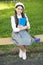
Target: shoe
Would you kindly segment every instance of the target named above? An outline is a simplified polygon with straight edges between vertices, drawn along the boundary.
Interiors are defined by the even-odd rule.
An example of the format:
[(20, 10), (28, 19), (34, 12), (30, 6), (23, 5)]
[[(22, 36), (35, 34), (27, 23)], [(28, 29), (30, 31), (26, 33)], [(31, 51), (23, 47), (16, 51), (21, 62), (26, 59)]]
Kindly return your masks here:
[(26, 60), (26, 49), (24, 53), (23, 51), (22, 59), (25, 60)]
[(19, 51), (19, 58), (22, 58), (22, 53), (23, 53), (21, 49)]
[(40, 38), (36, 38), (35, 37), (34, 42), (38, 43), (36, 42), (40, 42)]

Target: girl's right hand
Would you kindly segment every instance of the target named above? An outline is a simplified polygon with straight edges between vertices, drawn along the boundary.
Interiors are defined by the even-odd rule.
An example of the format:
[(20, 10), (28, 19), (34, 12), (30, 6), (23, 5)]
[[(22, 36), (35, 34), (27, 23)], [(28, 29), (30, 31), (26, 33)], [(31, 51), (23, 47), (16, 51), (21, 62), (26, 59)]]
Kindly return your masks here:
[(29, 27), (27, 26), (19, 26), (17, 27), (21, 30), (25, 30)]
[(18, 25), (18, 28), (22, 28), (24, 26)]
[(18, 28), (21, 30), (23, 30), (23, 28), (24, 26), (19, 25), (21, 26), (19, 26), (18, 24)]

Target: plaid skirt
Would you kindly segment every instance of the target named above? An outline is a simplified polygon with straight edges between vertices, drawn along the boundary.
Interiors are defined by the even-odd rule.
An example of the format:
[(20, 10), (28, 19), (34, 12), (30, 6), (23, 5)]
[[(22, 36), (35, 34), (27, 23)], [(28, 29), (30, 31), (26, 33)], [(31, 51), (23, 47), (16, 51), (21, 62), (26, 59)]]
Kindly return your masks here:
[(12, 41), (15, 43), (13, 44), (20, 45), (31, 45), (34, 41), (34, 40), (31, 36), (26, 30), (23, 30), (19, 32), (12, 32)]

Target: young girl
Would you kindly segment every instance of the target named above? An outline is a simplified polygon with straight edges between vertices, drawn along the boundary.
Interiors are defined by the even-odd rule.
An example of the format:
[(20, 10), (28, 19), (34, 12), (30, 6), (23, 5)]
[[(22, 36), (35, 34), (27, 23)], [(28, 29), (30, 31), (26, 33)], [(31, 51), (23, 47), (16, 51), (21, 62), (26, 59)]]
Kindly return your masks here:
[[(12, 39), (15, 44), (19, 46), (19, 57), (23, 59), (24, 60), (26, 60), (27, 56), (26, 58), (26, 45), (31, 45), (32, 43), (37, 41), (37, 40), (32, 38), (31, 36), (27, 31), (27, 29), (30, 29), (30, 25), (27, 17), (25, 13), (24, 15), (24, 10), (25, 8), (23, 4), (19, 2), (15, 4), (15, 15), (13, 16), (11, 16), (11, 23), (13, 31), (12, 32)], [(25, 26), (21, 25), (19, 25), (19, 19), (21, 19), (22, 18), (26, 18), (26, 22)], [(22, 20), (22, 22), (23, 22), (23, 21)], [(39, 39), (38, 38), (38, 40), (39, 40)]]

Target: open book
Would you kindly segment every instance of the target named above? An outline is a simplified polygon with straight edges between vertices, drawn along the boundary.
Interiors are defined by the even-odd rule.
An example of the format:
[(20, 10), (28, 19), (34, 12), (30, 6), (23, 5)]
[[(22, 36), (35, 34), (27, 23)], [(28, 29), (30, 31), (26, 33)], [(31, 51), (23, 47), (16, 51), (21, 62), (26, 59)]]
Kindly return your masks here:
[(25, 26), (26, 24), (26, 18), (19, 18), (18, 22), (18, 26), (19, 25)]

